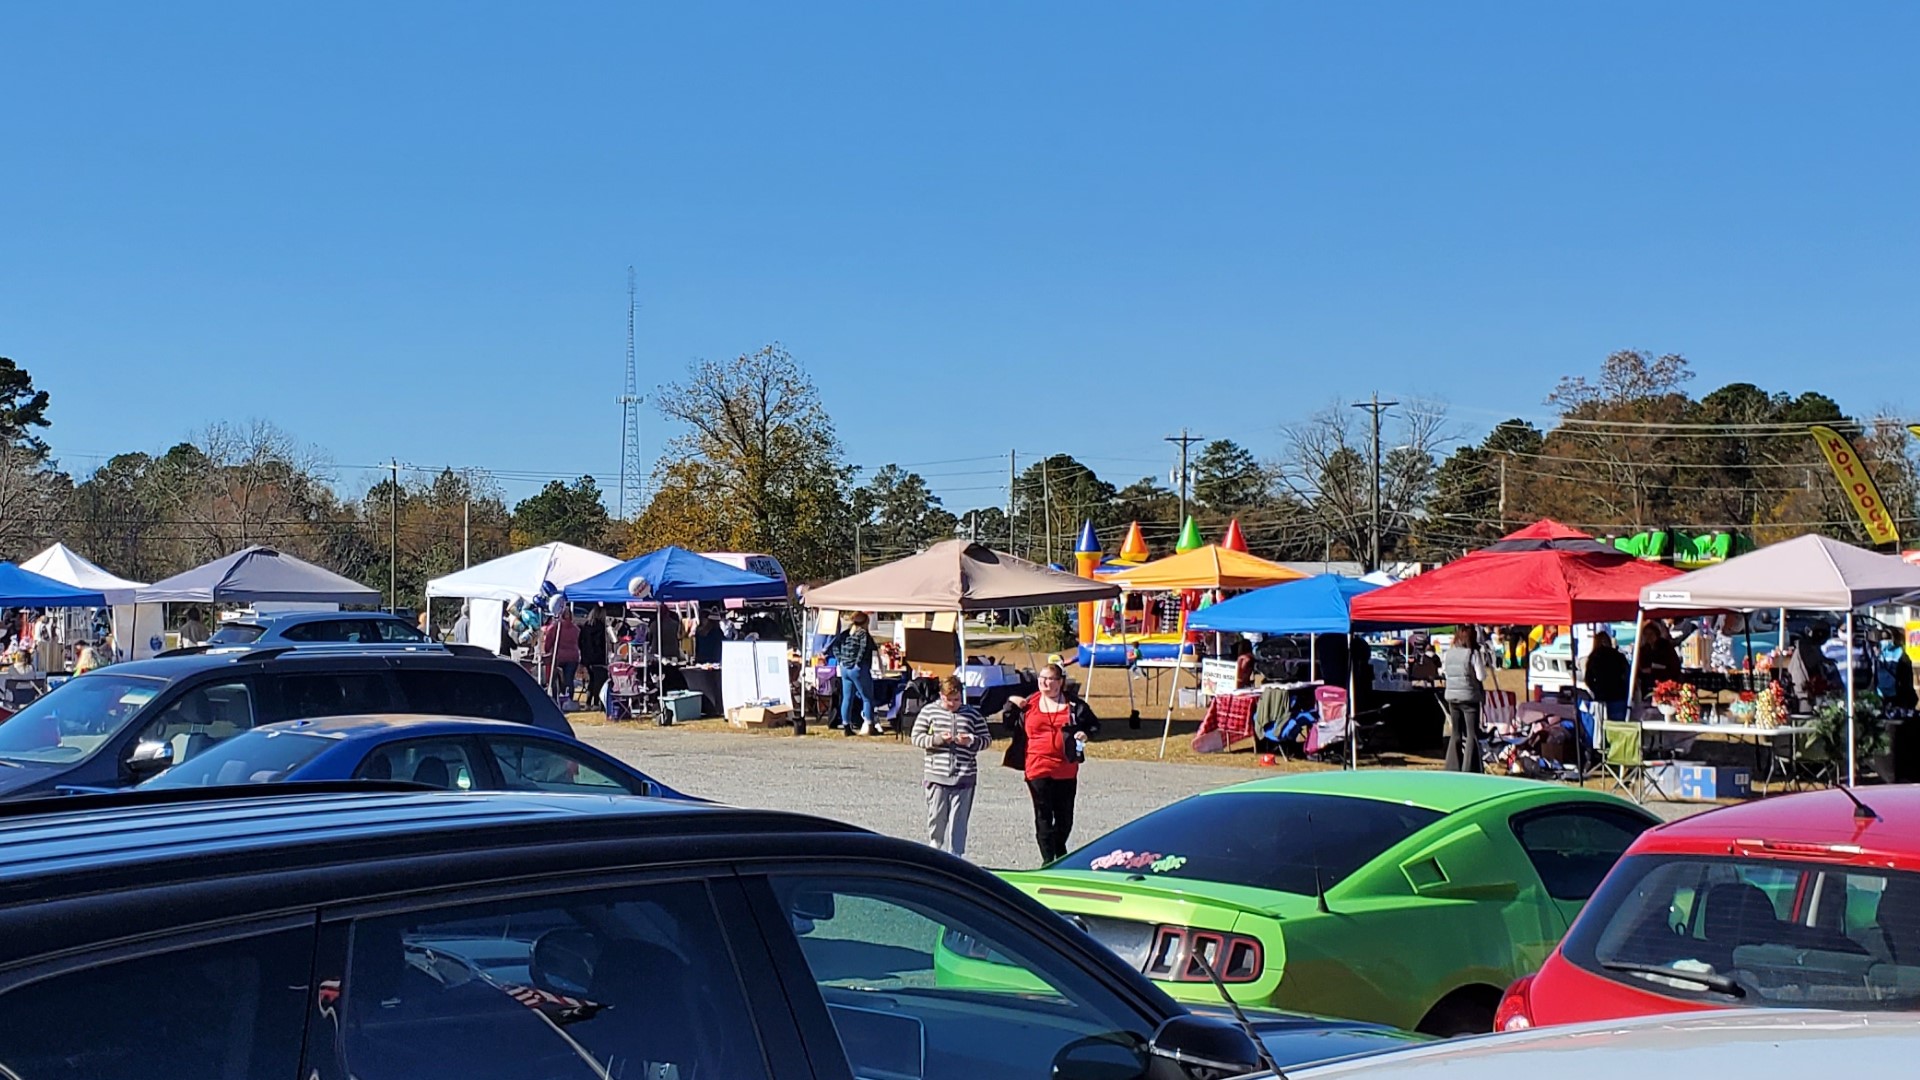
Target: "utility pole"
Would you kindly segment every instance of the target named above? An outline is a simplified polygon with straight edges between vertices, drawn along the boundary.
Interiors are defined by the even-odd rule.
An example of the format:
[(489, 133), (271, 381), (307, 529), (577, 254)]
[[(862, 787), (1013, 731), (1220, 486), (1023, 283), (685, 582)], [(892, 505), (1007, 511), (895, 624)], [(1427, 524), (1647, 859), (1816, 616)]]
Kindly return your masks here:
[(1395, 401), (1381, 401), (1376, 391), (1368, 402), (1356, 403), (1352, 407), (1369, 410), (1371, 417), (1371, 454), (1372, 464), (1370, 544), (1371, 555), (1368, 567), (1369, 571), (1379, 569), (1381, 558), (1380, 505), (1380, 481), (1381, 463), (1380, 440), (1380, 417), (1383, 410), (1399, 404)]
[(1179, 494), (1179, 509), (1176, 530), (1183, 528), (1187, 515), (1189, 468), (1188, 462), (1189, 448), (1192, 443), (1203, 441), (1204, 437), (1189, 435), (1187, 429), (1183, 427), (1180, 435), (1165, 437), (1165, 441), (1178, 444), (1180, 448), (1180, 460), (1176, 486)]
[(856, 514), (854, 524), (854, 548), (855, 572), (859, 574), (863, 569), (861, 545), (862, 523), (863, 515)]
[(470, 538), (470, 520), (471, 498), (470, 481), (464, 494), (463, 503), (462, 540), (463, 546), (463, 569), (471, 566)]
[(1009, 481), (1006, 514), (1008, 530), (1007, 552), (1014, 552), (1015, 535), (1014, 511), (1016, 476), (1017, 472), (1016, 451), (1010, 449), (1009, 456)]
[(1504, 455), (1499, 461), (1499, 499), (1498, 506), (1499, 528), (1502, 535), (1506, 532), (1507, 483), (1506, 476), (1506, 459)]
[(392, 485), (390, 489), (390, 563), (389, 610), (397, 612), (397, 517), (398, 471), (397, 459), (392, 459), (391, 464)]
[(1042, 463), (1044, 533), (1045, 537), (1045, 556), (1040, 562), (1044, 565), (1051, 564), (1053, 551), (1053, 533), (1052, 529), (1050, 485), (1047, 459), (1043, 458)]

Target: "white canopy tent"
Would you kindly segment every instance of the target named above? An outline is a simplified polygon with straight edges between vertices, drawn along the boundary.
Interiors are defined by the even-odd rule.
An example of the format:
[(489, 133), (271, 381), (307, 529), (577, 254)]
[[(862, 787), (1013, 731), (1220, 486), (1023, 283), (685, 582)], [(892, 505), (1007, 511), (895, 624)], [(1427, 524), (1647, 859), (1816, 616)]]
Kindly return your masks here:
[(428, 581), (425, 596), (429, 604), (436, 598), (457, 598), (475, 601), (469, 614), (469, 643), (498, 650), (501, 619), (506, 604), (536, 597), (547, 582), (559, 591), (620, 565), (620, 560), (564, 542), (551, 542), (504, 556)]
[[(1848, 717), (1847, 784), (1857, 781), (1854, 718), (1854, 664), (1851, 659), (1854, 610), (1920, 590), (1920, 569), (1897, 556), (1877, 553), (1826, 537), (1809, 534), (1768, 546), (1697, 571), (1645, 586), (1640, 596), (1641, 622), (1647, 614), (1675, 614), (1685, 612), (1743, 612), (1785, 610), (1845, 612), (1849, 657), (1846, 667)], [(1630, 669), (1629, 694), (1631, 700), (1637, 683), (1639, 651), (1636, 647)]]
[(56, 544), (20, 564), (21, 568), (68, 585), (101, 593), (109, 605), (112, 619), (114, 656), (125, 659), (142, 658), (153, 654), (164, 630), (164, 610), (159, 604), (139, 605), (134, 592), (147, 584), (118, 577), (76, 553), (61, 542)]

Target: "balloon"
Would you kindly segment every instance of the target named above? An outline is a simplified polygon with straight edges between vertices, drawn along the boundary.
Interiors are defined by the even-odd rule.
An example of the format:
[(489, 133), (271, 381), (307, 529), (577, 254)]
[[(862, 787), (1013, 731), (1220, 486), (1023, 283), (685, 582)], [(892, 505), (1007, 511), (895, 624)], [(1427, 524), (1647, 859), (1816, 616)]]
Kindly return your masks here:
[(647, 600), (652, 594), (650, 583), (642, 576), (636, 575), (628, 582), (628, 590), (631, 596), (637, 600)]

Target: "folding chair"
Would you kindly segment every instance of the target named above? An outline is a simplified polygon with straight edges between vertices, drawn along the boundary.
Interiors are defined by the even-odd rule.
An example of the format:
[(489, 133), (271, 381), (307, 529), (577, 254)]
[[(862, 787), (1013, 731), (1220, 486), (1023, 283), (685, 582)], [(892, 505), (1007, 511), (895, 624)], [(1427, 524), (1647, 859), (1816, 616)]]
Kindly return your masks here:
[(1788, 788), (1794, 790), (1804, 786), (1822, 788), (1833, 786), (1837, 775), (1836, 765), (1826, 739), (1815, 732), (1793, 736), (1792, 760), (1788, 772)]
[(1305, 750), (1307, 757), (1321, 757), (1353, 737), (1353, 725), (1349, 710), (1346, 690), (1340, 687), (1320, 686), (1313, 690), (1319, 716), (1308, 734)]
[(1488, 687), (1483, 692), (1480, 719), (1481, 730), (1476, 733), (1482, 771), (1504, 774), (1507, 768), (1502, 760), (1503, 753), (1513, 744), (1523, 741), (1527, 733), (1516, 730), (1517, 698), (1513, 692)]
[(1604, 740), (1604, 751), (1601, 761), (1602, 768), (1616, 789), (1623, 791), (1637, 803), (1645, 802), (1647, 776), (1642, 744), (1642, 731), (1639, 724), (1630, 722), (1603, 721), (1601, 727)]

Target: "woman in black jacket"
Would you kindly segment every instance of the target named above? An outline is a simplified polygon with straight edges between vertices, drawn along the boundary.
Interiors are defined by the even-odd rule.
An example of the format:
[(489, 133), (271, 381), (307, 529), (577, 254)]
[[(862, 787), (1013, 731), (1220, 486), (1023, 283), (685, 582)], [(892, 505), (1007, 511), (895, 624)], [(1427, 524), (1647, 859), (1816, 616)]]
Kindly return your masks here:
[(608, 679), (608, 662), (609, 636), (604, 606), (596, 605), (581, 628), (579, 639), (581, 662), (586, 668), (588, 676), (588, 701), (597, 705), (600, 701), (600, 694)]

